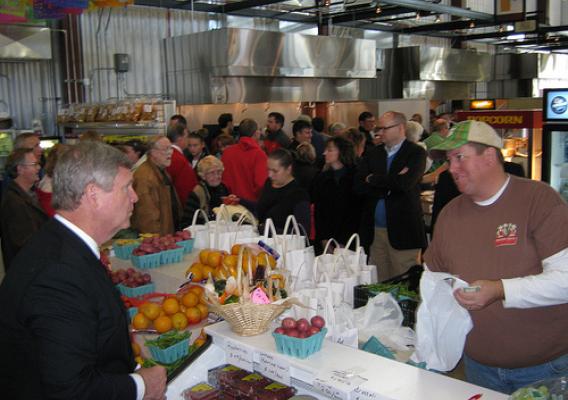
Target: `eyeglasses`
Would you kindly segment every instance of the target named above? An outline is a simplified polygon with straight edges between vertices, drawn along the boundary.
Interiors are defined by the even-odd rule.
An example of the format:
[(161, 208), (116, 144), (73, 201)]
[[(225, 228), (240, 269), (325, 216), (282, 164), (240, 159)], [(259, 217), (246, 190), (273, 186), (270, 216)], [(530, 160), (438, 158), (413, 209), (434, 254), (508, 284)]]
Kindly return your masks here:
[(18, 165), (27, 166), (39, 166), (41, 165), (37, 162), (33, 162), (29, 163), (22, 163)]
[(382, 127), (376, 127), (375, 130), (377, 132), (381, 132), (379, 131), (390, 129), (399, 125), (401, 124), (399, 123), (391, 125), (390, 126)]

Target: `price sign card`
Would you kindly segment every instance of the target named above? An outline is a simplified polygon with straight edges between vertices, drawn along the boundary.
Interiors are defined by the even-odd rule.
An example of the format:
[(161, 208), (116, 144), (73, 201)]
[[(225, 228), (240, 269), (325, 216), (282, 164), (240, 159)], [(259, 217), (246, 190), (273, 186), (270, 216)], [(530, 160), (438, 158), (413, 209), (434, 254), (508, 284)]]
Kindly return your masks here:
[(332, 399), (347, 400), (351, 400), (353, 391), (367, 380), (358, 375), (358, 373), (363, 371), (347, 370), (328, 370), (320, 373), (316, 378), (313, 385), (316, 390), (328, 397)]
[(241, 343), (235, 342), (229, 339), (225, 339), (225, 350), (227, 363), (232, 364), (246, 370), (253, 372), (254, 355), (254, 351), (252, 348)]
[(364, 386), (360, 386), (360, 387), (355, 388), (352, 394), (352, 400), (393, 400), (389, 397), (386, 397), (379, 394), (371, 390), (364, 388)]
[(263, 352), (259, 352), (259, 364), (260, 364), (257, 368), (258, 372), (278, 382), (282, 383), (286, 385), (290, 385), (290, 366), (288, 361), (281, 357), (268, 353)]

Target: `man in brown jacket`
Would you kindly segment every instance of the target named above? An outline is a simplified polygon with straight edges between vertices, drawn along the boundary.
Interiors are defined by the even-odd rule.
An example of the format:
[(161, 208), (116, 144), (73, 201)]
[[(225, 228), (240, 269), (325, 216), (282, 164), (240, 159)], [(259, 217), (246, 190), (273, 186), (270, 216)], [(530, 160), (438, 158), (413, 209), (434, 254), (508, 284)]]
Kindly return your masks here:
[(170, 177), (165, 170), (171, 163), (173, 149), (171, 143), (167, 137), (158, 136), (149, 141), (148, 159), (134, 172), (134, 187), (139, 199), (135, 206), (131, 221), (132, 227), (142, 233), (156, 233), (163, 235), (175, 232), (181, 215), (181, 206)]
[(42, 209), (32, 188), (34, 184), (38, 181), (39, 163), (32, 149), (21, 148), (15, 150), (8, 158), (6, 170), (12, 181), (8, 184), (6, 192), (3, 197), (0, 209), (0, 222), (2, 234), (2, 249), (4, 265), (7, 272), (13, 259), (28, 240), (49, 218)]

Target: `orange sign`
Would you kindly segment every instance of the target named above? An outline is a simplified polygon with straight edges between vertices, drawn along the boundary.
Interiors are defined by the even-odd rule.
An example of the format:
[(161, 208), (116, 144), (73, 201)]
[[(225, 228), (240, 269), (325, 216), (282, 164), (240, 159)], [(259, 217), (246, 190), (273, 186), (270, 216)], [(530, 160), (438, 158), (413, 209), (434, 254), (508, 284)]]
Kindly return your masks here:
[(475, 120), (485, 122), (497, 129), (507, 129), (538, 128), (542, 127), (542, 111), (527, 111), (505, 110), (503, 111), (484, 111), (458, 112), (457, 117), (458, 121), (471, 120)]

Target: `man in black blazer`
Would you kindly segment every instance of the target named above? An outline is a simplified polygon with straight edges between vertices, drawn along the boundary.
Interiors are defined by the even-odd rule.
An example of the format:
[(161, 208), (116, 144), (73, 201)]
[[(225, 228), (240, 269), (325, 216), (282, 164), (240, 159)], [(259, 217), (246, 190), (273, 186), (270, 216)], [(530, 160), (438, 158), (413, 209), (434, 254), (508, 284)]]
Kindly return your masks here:
[(364, 196), (360, 233), (363, 246), (370, 251), (370, 261), (378, 267), (379, 282), (403, 273), (410, 267), (416, 264), (421, 250), (426, 244), (426, 237), (421, 205), (419, 184), (425, 168), (426, 153), (423, 148), (405, 139), (406, 117), (401, 113), (390, 111), (380, 116), (377, 128), (382, 136), (383, 144), (376, 146), (363, 156), (359, 164), (354, 185), (355, 191)]
[(156, 367), (134, 371), (135, 365), (129, 337), (127, 315), (121, 300), (100, 260), (99, 246), (110, 238), (119, 230), (127, 227), (137, 196), (133, 189), (129, 162), (121, 152), (102, 143), (86, 142), (72, 147), (62, 155), (54, 171), (53, 184), (53, 205), (58, 213), (33, 236), (15, 258), (0, 288), (0, 389), (4, 399), (160, 399), (164, 397), (166, 378), (164, 367)]

